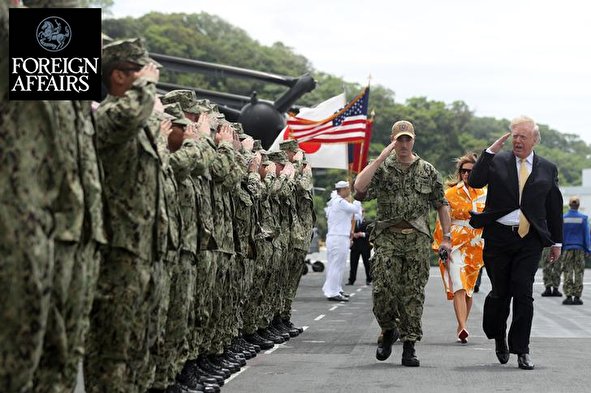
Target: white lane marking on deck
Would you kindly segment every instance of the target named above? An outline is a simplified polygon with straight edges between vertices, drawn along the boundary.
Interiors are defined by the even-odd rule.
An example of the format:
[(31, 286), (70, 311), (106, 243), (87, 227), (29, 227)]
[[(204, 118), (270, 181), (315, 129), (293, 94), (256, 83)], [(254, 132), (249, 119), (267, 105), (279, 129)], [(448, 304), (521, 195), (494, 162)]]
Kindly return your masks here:
[(362, 291), (362, 288), (360, 288), (355, 291), (358, 292)]
[(266, 354), (270, 354), (274, 352), (275, 350), (280, 349), (278, 348), (285, 346), (282, 344), (274, 344), (276, 345), (272, 348), (264, 352)]
[(325, 317), (325, 314), (322, 314), (320, 315), (313, 320), (318, 321)]
[(335, 305), (329, 309), (329, 311), (333, 311), (338, 308), (338, 305)]
[(355, 293), (353, 293), (349, 295), (349, 297), (353, 297), (357, 294)]
[(304, 340), (301, 342), (312, 343), (326, 343), (326, 341), (318, 340)]
[(306, 331), (309, 327), (310, 326), (302, 326), (303, 331)]
[(226, 385), (228, 383), (241, 374), (249, 368), (249, 366), (243, 366), (241, 370), (239, 372), (235, 373), (228, 378), (225, 382)]

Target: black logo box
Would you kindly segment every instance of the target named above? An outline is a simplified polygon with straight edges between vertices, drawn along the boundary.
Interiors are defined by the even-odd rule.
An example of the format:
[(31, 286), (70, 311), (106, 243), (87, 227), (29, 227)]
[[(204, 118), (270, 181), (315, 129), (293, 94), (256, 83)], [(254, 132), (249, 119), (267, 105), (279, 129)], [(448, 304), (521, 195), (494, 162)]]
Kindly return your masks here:
[[(10, 8), (9, 13), (9, 52), (10, 62), (9, 66), (10, 100), (92, 100), (101, 101), (101, 8)], [(90, 67), (86, 67), (89, 72), (87, 83), (89, 87), (87, 91), (44, 91), (36, 86), (30, 91), (12, 91), (21, 89), (15, 89), (19, 75), (24, 83), (27, 74), (22, 67), (17, 67), (17, 73), (13, 73), (16, 58), (33, 58), (60, 59), (87, 58), (97, 65), (96, 73)], [(63, 49), (56, 51), (50, 51), (46, 49), (39, 43), (37, 31), (41, 23), (48, 17), (52, 23), (57, 19), (51, 17), (59, 17), (68, 24), (70, 28), (69, 42)], [(55, 35), (41, 39), (56, 46), (59, 41)], [(60, 75), (49, 74), (49, 78), (55, 78), (56, 83), (60, 83)], [(72, 63), (73, 68), (78, 68), (85, 63), (76, 61)], [(62, 22), (60, 34), (65, 34), (65, 26)], [(29, 59), (29, 70), (34, 69), (33, 62)], [(63, 64), (63, 60), (59, 60), (57, 64)], [(84, 85), (80, 83), (78, 87), (82, 89)], [(47, 82), (48, 78), (42, 77)]]

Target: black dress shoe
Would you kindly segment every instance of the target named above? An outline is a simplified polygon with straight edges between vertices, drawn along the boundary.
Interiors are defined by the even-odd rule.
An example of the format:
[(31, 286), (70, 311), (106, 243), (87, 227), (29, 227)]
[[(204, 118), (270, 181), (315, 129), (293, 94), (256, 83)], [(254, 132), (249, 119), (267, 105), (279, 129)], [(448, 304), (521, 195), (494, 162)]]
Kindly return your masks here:
[(347, 298), (339, 294), (339, 295), (334, 296), (332, 297), (328, 297), (327, 300), (332, 301), (339, 301), (348, 302), (349, 300), (349, 298)]
[(350, 296), (350, 294), (343, 292), (345, 291), (340, 291), (340, 295), (344, 297), (349, 298)]
[(379, 343), (376, 352), (376, 359), (381, 361), (385, 361), (391, 355), (392, 347), (393, 343), (398, 339), (399, 335), (398, 330), (394, 329), (388, 329), (383, 333), (383, 337), (381, 343)]
[(348, 282), (344, 285), (350, 286), (354, 285), (354, 283), (350, 281)]
[(555, 297), (562, 297), (563, 294), (559, 291), (557, 287), (554, 287), (552, 292), (552, 296)]
[(548, 285), (545, 289), (545, 290), (541, 295), (541, 296), (546, 297), (553, 296), (552, 293), (551, 287), (549, 286)]
[(505, 364), (508, 362), (509, 358), (509, 351), (506, 339), (504, 336), (499, 338), (495, 338), (495, 349), (496, 355), (498, 359), (501, 364)]
[(529, 370), (533, 370), (535, 366), (533, 362), (531, 360), (529, 356), (529, 354), (518, 354), (518, 366), (520, 369)]

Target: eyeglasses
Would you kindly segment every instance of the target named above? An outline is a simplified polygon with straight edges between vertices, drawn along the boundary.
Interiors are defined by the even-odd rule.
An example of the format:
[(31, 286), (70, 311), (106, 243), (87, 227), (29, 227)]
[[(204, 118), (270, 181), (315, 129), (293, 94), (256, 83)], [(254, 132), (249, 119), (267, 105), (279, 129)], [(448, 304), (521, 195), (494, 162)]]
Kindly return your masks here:
[(460, 174), (470, 174), (472, 170), (473, 169), (467, 169), (461, 168), (460, 170)]

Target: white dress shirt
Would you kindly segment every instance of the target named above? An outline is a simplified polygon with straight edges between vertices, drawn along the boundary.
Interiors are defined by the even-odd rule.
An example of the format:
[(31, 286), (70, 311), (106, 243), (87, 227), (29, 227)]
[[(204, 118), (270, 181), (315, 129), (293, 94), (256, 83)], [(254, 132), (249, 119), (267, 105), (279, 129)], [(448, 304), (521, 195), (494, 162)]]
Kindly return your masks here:
[[(516, 209), (510, 213), (500, 218), (496, 221), (504, 225), (514, 226), (519, 224), (520, 215), (522, 214), (520, 209)], [(533, 161), (534, 153), (533, 151), (526, 157), (525, 161), (527, 172), (528, 170), (528, 176), (531, 172), (533, 167)], [(516, 166), (518, 177), (519, 177), (520, 168), (521, 162), (520, 164), (520, 159), (516, 159)], [(519, 185), (519, 178), (518, 183)]]

